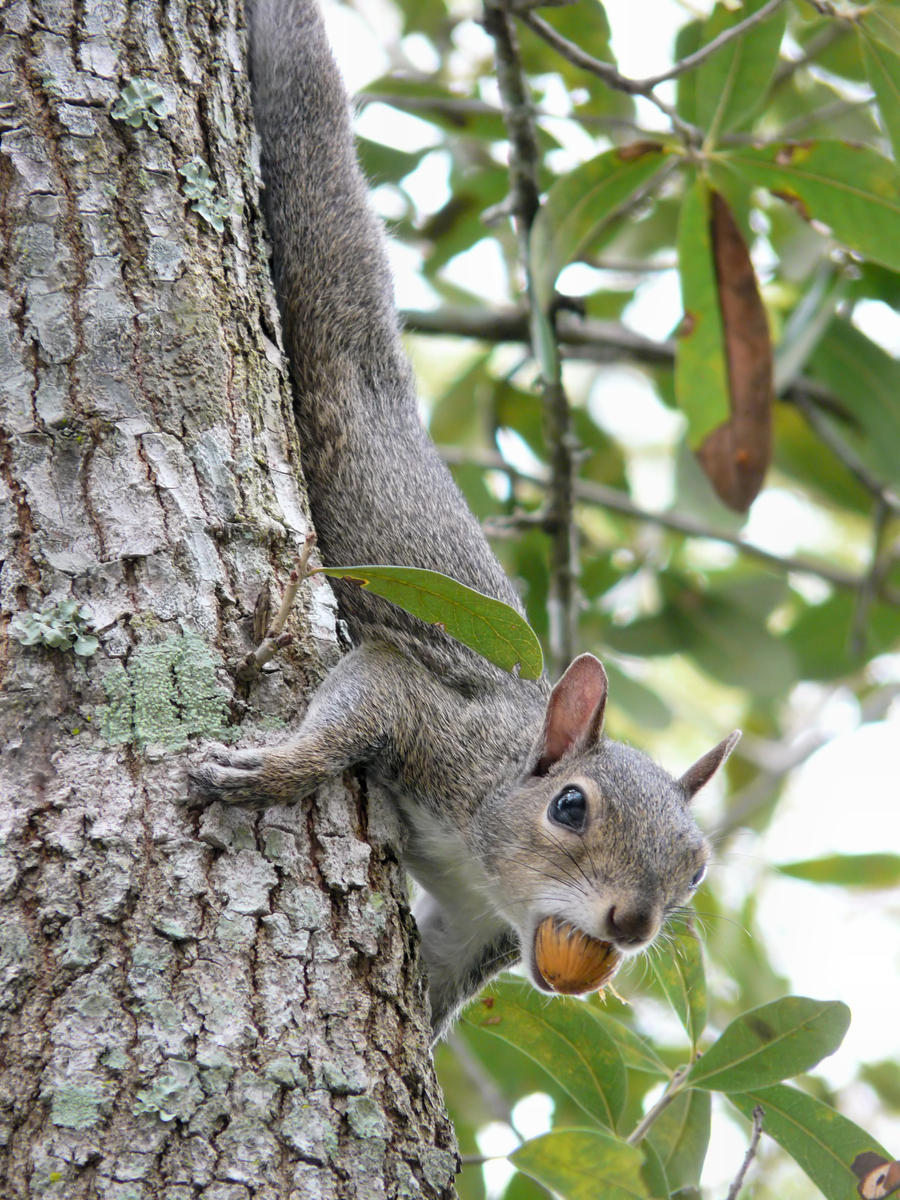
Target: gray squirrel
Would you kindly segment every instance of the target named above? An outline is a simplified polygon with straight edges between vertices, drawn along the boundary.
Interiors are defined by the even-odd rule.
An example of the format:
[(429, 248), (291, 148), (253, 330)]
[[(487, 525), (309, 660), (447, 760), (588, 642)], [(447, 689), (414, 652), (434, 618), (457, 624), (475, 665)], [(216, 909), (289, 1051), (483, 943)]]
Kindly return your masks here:
[[(544, 992), (556, 990), (539, 969), (535, 936), (549, 918), (623, 955), (648, 947), (670, 912), (687, 902), (704, 875), (709, 849), (690, 812), (689, 801), (725, 760), (741, 735), (732, 733), (676, 780), (640, 752), (602, 735), (608, 682), (601, 663), (589, 653), (575, 659), (555, 686), (506, 673), (442, 632), (358, 587), (337, 581), (334, 589), (355, 646), (317, 688), (297, 734), (283, 746), (212, 753), (191, 775), (202, 796), (230, 802), (299, 800), (333, 775), (359, 765), (393, 797), (405, 832), (404, 864), (424, 891), (414, 910), (428, 973), (433, 1032), (441, 1037), (461, 1005), (499, 970), (521, 959), (530, 981)], [(326, 564), (402, 564), (437, 570), (523, 611), (515, 592), (418, 418), (415, 385), (401, 342), (382, 230), (370, 207), (355, 153), (346, 95), (314, 0), (250, 0), (252, 106), (261, 142), (265, 213), (274, 250), (274, 274), (292, 372), (302, 459), (319, 547)]]

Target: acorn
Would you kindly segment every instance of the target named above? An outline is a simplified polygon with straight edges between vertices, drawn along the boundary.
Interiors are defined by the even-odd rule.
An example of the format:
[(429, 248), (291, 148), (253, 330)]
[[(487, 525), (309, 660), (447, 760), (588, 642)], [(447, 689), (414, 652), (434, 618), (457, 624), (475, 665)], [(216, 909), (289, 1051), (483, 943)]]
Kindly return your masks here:
[(537, 970), (549, 988), (558, 993), (571, 994), (583, 994), (600, 988), (611, 980), (621, 963), (621, 956), (612, 944), (589, 936), (570, 923), (554, 917), (547, 917), (537, 927), (534, 943), (534, 954)]

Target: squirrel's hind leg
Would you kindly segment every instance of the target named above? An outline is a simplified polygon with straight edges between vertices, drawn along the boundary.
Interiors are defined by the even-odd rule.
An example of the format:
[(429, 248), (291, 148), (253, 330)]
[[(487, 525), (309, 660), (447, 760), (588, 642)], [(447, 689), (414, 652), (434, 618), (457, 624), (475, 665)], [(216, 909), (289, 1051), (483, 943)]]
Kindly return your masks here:
[(236, 803), (290, 803), (301, 799), (325, 781), (352, 766), (368, 762), (383, 745), (390, 714), (382, 652), (373, 647), (359, 647), (340, 661), (315, 692), (298, 733), (290, 741), (276, 746), (234, 750), (219, 745), (208, 748), (203, 761), (189, 771), (193, 791), (204, 799)]

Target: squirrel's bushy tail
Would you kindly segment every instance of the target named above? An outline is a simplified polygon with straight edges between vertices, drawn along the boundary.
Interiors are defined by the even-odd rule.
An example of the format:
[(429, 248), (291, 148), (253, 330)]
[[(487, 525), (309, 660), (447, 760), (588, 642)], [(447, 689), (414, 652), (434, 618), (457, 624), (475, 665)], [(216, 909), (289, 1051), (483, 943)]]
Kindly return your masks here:
[(331, 375), (335, 361), (380, 364), (383, 370), (395, 358), (406, 374), (392, 299), (392, 287), (381, 227), (369, 207), (365, 183), (356, 159), (345, 90), (330, 50), (315, 0), (250, 0), (251, 70), (254, 115), (262, 142), (261, 163), (265, 182), (264, 205), (273, 243), (275, 282), (282, 308), (284, 331), (299, 389), (318, 389)]
[[(274, 251), (274, 275), (293, 376), (304, 469), (323, 558), (333, 564), (374, 562), (421, 566), (448, 574), (518, 607), (518, 599), (419, 421), (412, 375), (401, 344), (382, 230), (368, 203), (365, 182), (356, 159), (345, 92), (314, 0), (250, 0), (251, 68), (254, 114), (260, 136), (265, 209)], [(342, 589), (340, 599), (357, 636), (367, 624), (407, 629), (412, 618), (357, 589)]]

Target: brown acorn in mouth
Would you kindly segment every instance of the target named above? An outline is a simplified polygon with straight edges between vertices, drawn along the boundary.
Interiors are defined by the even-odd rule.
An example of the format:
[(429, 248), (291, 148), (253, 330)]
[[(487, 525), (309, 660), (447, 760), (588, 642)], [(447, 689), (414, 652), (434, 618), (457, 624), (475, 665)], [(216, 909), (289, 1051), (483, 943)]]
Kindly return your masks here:
[(612, 944), (590, 937), (570, 923), (554, 917), (546, 917), (537, 927), (534, 942), (534, 957), (537, 970), (544, 982), (555, 992), (567, 994), (582, 994), (596, 990), (611, 980), (621, 962), (621, 956)]

